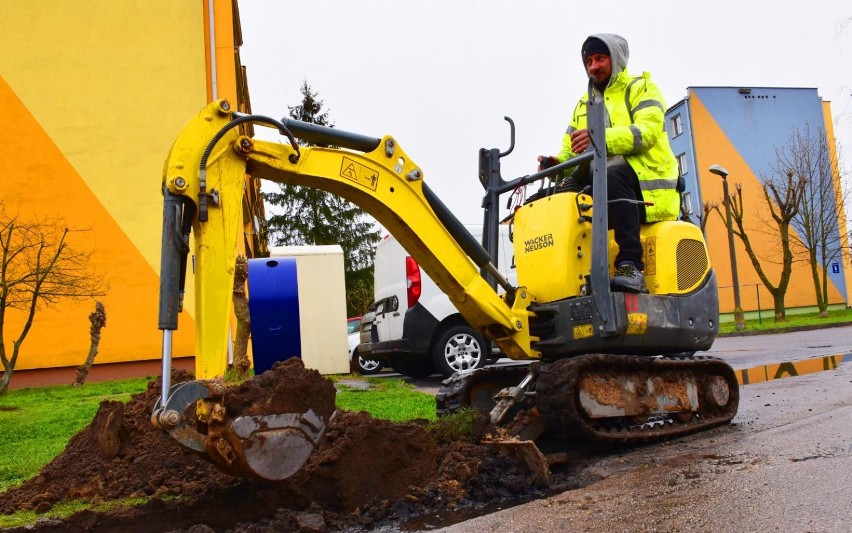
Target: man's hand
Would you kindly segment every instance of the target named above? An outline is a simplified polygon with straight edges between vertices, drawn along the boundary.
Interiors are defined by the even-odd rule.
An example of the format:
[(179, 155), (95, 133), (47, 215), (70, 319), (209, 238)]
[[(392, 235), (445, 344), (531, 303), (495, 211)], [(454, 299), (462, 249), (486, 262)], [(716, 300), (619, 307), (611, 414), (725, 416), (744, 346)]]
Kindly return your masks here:
[(571, 135), (571, 140), (572, 144), (571, 149), (573, 153), (580, 154), (586, 150), (590, 145), (590, 136), (587, 129), (575, 130)]
[(559, 162), (555, 157), (551, 156), (546, 156), (540, 155), (537, 157), (538, 165), (538, 170), (539, 172), (555, 165)]

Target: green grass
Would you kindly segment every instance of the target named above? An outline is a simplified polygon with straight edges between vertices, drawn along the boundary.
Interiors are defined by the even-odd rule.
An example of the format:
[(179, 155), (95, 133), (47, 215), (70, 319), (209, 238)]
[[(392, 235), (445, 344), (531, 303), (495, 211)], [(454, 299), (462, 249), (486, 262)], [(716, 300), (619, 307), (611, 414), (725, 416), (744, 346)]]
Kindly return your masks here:
[(399, 422), (415, 419), (426, 419), (432, 421), (436, 420), (435, 407), (435, 399), (432, 395), (417, 391), (412, 385), (401, 380), (396, 380), (381, 378), (367, 378), (366, 380), (372, 385), (370, 389), (364, 390), (338, 385), (339, 389), (336, 401), (338, 408), (353, 411), (367, 411), (375, 418)]
[[(749, 332), (777, 333), (802, 328), (814, 327), (842, 323), (852, 323), (852, 309), (830, 310), (828, 318), (820, 318), (818, 312), (792, 315), (787, 314), (787, 321), (775, 323), (774, 314), (771, 310), (765, 313), (761, 320), (751, 319), (745, 321), (746, 326), (744, 331)], [(720, 334), (735, 333), (736, 329), (734, 322), (720, 323)]]
[(50, 519), (63, 520), (80, 511), (89, 510), (96, 512), (109, 512), (116, 509), (144, 505), (150, 498), (144, 497), (93, 503), (83, 500), (68, 502), (58, 502), (43, 514), (38, 514), (33, 511), (20, 511), (10, 515), (0, 515), (0, 528), (23, 527), (34, 523), (40, 519)]
[(0, 492), (16, 485), (37, 473), (40, 468), (63, 450), (72, 436), (90, 422), (97, 411), (100, 401), (107, 400), (129, 401), (131, 395), (144, 391), (149, 379), (140, 378), (83, 385), (83, 387), (59, 386), (13, 390), (0, 397)]

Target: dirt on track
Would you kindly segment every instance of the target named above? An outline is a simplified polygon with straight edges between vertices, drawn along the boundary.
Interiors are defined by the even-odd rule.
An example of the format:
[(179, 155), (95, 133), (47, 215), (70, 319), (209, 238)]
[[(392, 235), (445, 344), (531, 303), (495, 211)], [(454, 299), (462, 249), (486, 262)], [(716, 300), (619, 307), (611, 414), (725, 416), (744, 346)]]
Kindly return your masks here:
[[(350, 531), (367, 530), (420, 515), (482, 505), (503, 499), (542, 495), (549, 490), (529, 483), (529, 472), (514, 460), (468, 438), (445, 439), (428, 430), (425, 422), (394, 423), (373, 418), (365, 412), (339, 412), (333, 417), (319, 447), (295, 476), (280, 482), (235, 478), (222, 473), (200, 456), (183, 448), (150, 423), (150, 416), (160, 392), (160, 379), (150, 382), (146, 391), (125, 404), (105, 400), (91, 423), (72, 438), (66, 449), (34, 477), (20, 486), (1, 495), (0, 512), (11, 513), (20, 510), (48, 511), (56, 502), (80, 499), (97, 502), (141, 496), (153, 496), (145, 505), (100, 513), (85, 511), (62, 521), (43, 518), (35, 525), (35, 531), (111, 531), (120, 529), (216, 531)], [(273, 369), (225, 392), (228, 416), (238, 413), (279, 412), (310, 407), (325, 417), (334, 409), (334, 386), (316, 371), (305, 369), (298, 358), (276, 364)], [(566, 488), (573, 483), (570, 475), (552, 480), (551, 487)], [(173, 384), (192, 378), (186, 373), (174, 373)]]

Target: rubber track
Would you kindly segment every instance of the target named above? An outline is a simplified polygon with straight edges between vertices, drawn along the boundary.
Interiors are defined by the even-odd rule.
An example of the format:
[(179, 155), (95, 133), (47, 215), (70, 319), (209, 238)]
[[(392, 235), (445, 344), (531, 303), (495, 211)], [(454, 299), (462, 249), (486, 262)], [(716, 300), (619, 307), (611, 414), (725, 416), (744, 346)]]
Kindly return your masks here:
[[(658, 357), (594, 354), (556, 361), (543, 366), (536, 387), (536, 403), (549, 429), (567, 437), (585, 440), (619, 443), (641, 443), (685, 435), (728, 423), (736, 415), (739, 399), (739, 389), (734, 371), (724, 360), (701, 356), (679, 357)], [(675, 415), (653, 424), (637, 424), (629, 422), (614, 425), (612, 419), (592, 419), (585, 415), (578, 401), (577, 384), (582, 373), (587, 371), (618, 373), (661, 373), (681, 372), (694, 375), (700, 384), (706, 377), (721, 376), (728, 382), (730, 397), (728, 404), (720, 408), (709, 408), (700, 400), (700, 411), (685, 422)], [(699, 398), (703, 397), (703, 386), (699, 391)]]
[[(739, 390), (734, 371), (723, 359), (701, 356), (659, 357), (601, 354), (591, 354), (542, 364), (539, 377), (536, 384), (535, 405), (543, 416), (550, 432), (572, 439), (628, 444), (649, 442), (693, 433), (728, 423), (736, 415), (739, 399)], [(729, 403), (723, 408), (708, 409), (702, 402), (702, 410), (684, 422), (676, 415), (652, 424), (636, 424), (631, 421), (613, 424), (613, 419), (592, 419), (585, 415), (578, 401), (577, 384), (582, 373), (587, 371), (618, 373), (662, 373), (681, 372), (695, 376), (699, 381), (717, 375), (723, 377), (728, 384), (730, 392)], [(526, 374), (526, 365), (486, 367), (469, 373), (456, 374), (446, 380), (436, 396), (437, 414), (441, 416), (474, 403), (473, 391), (496, 382), (503, 384), (493, 387), (495, 393), (506, 384), (517, 384)], [(482, 410), (484, 406), (474, 406)]]

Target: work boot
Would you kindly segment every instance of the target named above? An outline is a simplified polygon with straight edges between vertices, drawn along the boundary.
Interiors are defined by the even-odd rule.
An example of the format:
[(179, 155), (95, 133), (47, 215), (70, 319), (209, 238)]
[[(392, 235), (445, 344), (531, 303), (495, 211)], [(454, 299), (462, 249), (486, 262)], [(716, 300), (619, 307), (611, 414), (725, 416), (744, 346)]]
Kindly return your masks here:
[(611, 290), (618, 292), (643, 293), (649, 293), (645, 281), (644, 276), (634, 263), (630, 262), (622, 262), (618, 267), (614, 276), (611, 281)]

